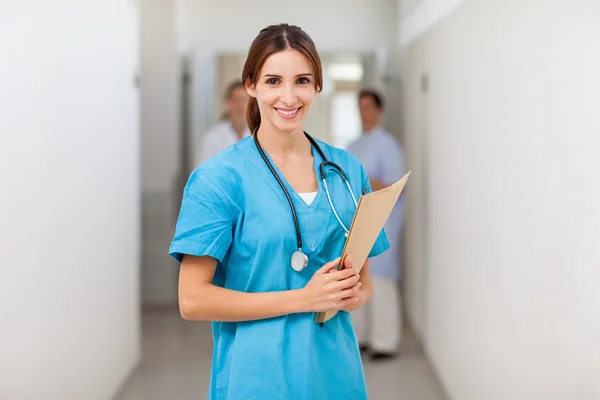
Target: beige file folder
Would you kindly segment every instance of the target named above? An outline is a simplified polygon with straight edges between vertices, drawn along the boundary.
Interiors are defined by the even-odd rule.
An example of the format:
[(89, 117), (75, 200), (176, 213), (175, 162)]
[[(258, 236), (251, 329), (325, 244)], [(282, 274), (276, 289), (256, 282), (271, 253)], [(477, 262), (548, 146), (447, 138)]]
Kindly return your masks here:
[[(345, 258), (350, 255), (352, 264), (359, 272), (366, 261), (371, 250), (376, 240), (404, 188), (410, 174), (410, 170), (402, 179), (388, 187), (361, 196), (358, 203), (358, 207), (353, 219), (349, 234), (342, 252), (339, 269), (343, 268)], [(315, 313), (315, 322), (324, 323), (333, 317), (337, 313), (336, 309), (331, 311)]]

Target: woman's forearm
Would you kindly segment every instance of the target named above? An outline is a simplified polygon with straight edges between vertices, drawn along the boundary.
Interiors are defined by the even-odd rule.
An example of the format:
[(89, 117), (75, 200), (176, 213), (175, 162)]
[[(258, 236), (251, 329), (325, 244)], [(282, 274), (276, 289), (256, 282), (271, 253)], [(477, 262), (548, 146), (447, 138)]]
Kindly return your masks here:
[(195, 294), (179, 300), (181, 316), (186, 320), (201, 321), (237, 322), (263, 319), (281, 316), (289, 314), (309, 311), (309, 306), (303, 296), (302, 290), (292, 290), (276, 292), (252, 293), (241, 292), (223, 288), (207, 283), (199, 287)]
[(364, 303), (366, 303), (371, 299), (373, 292), (373, 285), (371, 280), (370, 279), (366, 281), (368, 282), (361, 282), (361, 292), (365, 293)]

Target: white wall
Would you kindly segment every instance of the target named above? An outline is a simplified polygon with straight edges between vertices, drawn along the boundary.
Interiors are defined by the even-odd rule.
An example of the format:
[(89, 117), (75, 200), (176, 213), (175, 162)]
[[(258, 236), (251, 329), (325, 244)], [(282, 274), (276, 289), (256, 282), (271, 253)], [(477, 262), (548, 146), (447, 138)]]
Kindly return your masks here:
[(215, 49), (220, 51), (247, 52), (253, 39), (257, 36), (260, 30), (268, 25), (286, 22), (300, 26), (310, 35), (315, 42), (319, 51), (329, 51), (333, 52), (371, 50), (373, 47), (392, 44), (396, 36), (396, 0), (354, 0), (350, 2), (342, 0), (307, 0), (301, 3), (283, 0), (264, 0), (259, 3), (234, 0), (223, 0), (216, 2), (209, 0), (176, 0), (177, 8), (177, 34), (179, 50), (186, 51), (196, 48)]
[(73, 399), (106, 400), (115, 393), (139, 358), (139, 174), (138, 95), (133, 83), (138, 61), (138, 14), (132, 3), (113, 0), (44, 2), (20, 0), (3, 2), (0, 17), (0, 87), (0, 267), (2, 274), (0, 281), (0, 399)]
[(175, 9), (173, 0), (143, 0), (141, 4), (141, 115), (142, 149), (141, 158), (143, 226), (142, 289), (143, 302), (147, 305), (177, 305), (177, 264), (168, 254), (169, 243), (172, 239), (179, 206), (180, 191), (179, 180), (181, 158), (180, 147), (180, 86), (181, 80), (180, 65), (175, 42)]
[[(423, 285), (427, 290), (423, 299), (412, 298), (412, 313), (419, 307), (427, 352), (453, 400), (562, 400), (566, 399), (591, 400), (600, 398), (600, 384), (597, 378), (600, 367), (600, 290), (600, 257), (597, 246), (600, 235), (600, 186), (596, 183), (600, 167), (598, 152), (600, 145), (600, 46), (600, 3), (595, 0), (469, 0), (409, 48), (406, 75), (406, 123), (410, 157), (416, 165), (427, 156), (427, 171), (410, 185), (426, 182), (426, 197), (412, 196), (411, 207), (425, 207), (425, 231), (413, 230), (414, 252), (428, 249)], [(430, 74), (430, 87), (426, 96), (421, 93), (418, 82), (422, 71)], [(422, 257), (412, 254), (414, 261)]]
[(400, 22), (397, 33), (398, 35), (398, 41), (401, 46), (405, 46), (429, 30), (451, 13), (466, 0), (398, 0), (398, 14)]

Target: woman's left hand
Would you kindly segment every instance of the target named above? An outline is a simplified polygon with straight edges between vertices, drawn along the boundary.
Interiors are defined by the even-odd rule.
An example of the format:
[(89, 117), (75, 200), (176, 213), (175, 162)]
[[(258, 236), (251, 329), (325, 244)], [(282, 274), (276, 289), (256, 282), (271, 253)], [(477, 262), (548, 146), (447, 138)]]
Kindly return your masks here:
[(352, 312), (361, 307), (368, 301), (368, 294), (362, 290), (360, 290), (361, 283), (360, 281), (355, 284), (354, 289), (355, 287), (358, 291), (358, 301), (351, 304), (346, 307), (342, 308), (341, 310), (348, 312)]
[[(368, 289), (369, 286), (363, 287), (363, 276), (362, 274), (359, 280), (352, 288), (356, 291), (356, 297), (357, 301), (350, 304), (344, 307), (340, 309), (347, 312), (351, 312), (363, 306), (369, 301), (371, 292)], [(363, 271), (365, 272), (365, 276), (368, 278), (367, 282), (370, 283), (368, 260), (363, 267)], [(344, 264), (345, 268), (352, 268), (352, 263), (350, 257), (345, 257)]]

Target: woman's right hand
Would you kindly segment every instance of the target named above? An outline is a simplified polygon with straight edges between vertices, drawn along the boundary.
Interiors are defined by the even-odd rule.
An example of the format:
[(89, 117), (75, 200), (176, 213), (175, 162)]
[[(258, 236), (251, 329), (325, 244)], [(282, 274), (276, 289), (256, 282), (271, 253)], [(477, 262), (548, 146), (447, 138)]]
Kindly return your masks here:
[(313, 276), (309, 282), (302, 290), (305, 299), (310, 312), (322, 312), (332, 310), (338, 310), (346, 307), (358, 301), (357, 295), (360, 288), (359, 276), (357, 271), (351, 266), (350, 257), (346, 257), (345, 262), (345, 268), (340, 271), (335, 268), (339, 265), (340, 258), (329, 262), (319, 269)]

